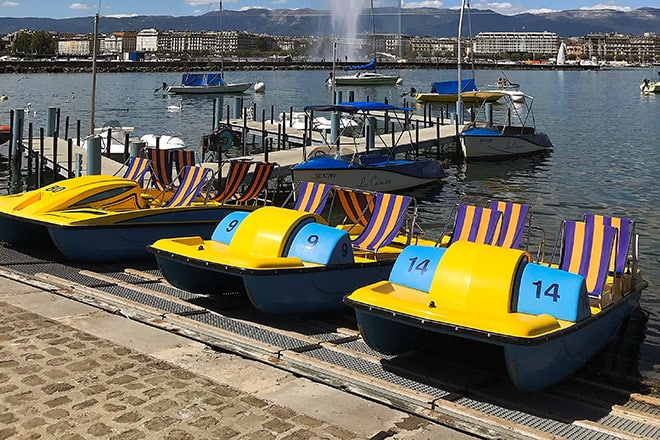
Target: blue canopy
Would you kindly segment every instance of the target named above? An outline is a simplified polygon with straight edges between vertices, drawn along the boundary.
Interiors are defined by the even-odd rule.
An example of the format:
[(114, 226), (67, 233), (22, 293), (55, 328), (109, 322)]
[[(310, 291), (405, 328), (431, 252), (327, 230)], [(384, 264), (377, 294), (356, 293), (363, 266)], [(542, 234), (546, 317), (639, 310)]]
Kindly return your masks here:
[[(432, 82), (431, 93), (446, 94), (457, 94), (457, 90), (458, 80), (451, 80), (449, 81)], [(473, 78), (463, 79), (461, 82), (461, 93), (471, 91), (477, 91), (478, 89), (475, 82)]]
[(305, 106), (303, 111), (333, 111), (353, 114), (361, 111), (367, 113), (370, 111), (414, 111), (410, 108), (402, 107), (380, 102), (362, 101), (364, 102), (344, 102), (337, 104), (321, 104)]
[(196, 73), (188, 74), (184, 74), (182, 78), (182, 84), (185, 86), (196, 86), (201, 87), (223, 85), (225, 84), (221, 73), (212, 73), (208, 74)]
[(349, 66), (344, 67), (343, 69), (344, 71), (365, 70), (376, 70), (376, 60), (372, 59), (369, 63), (361, 65)]

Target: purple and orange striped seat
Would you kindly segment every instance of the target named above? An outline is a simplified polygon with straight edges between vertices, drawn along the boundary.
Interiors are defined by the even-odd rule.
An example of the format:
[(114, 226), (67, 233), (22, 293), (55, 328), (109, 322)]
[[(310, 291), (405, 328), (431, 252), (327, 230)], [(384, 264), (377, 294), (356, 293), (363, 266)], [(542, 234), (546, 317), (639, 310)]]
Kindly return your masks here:
[(346, 188), (336, 188), (335, 195), (346, 216), (353, 224), (365, 226), (370, 222), (374, 209), (374, 205), (375, 193)]
[(465, 204), (458, 204), (453, 231), (451, 235), (450, 244), (459, 241), (468, 241), (481, 244), (494, 244), (499, 232), (501, 215), (500, 211), (488, 208), (484, 208)]
[(248, 172), (251, 165), (251, 162), (247, 160), (232, 160), (230, 163), (229, 169), (222, 188), (218, 192), (211, 200), (221, 202), (228, 200), (237, 194)]
[(375, 197), (373, 214), (368, 223), (358, 237), (353, 240), (353, 246), (359, 249), (375, 252), (380, 248), (391, 243), (400, 231), (407, 216), (407, 210), (413, 198), (409, 196), (381, 193), (377, 193)]
[(275, 163), (271, 162), (257, 162), (252, 178), (243, 192), (237, 193), (228, 200), (238, 203), (243, 203), (255, 200), (265, 189), (268, 181), (275, 167)]
[(146, 148), (147, 155), (151, 162), (152, 179), (151, 180), (152, 185), (159, 190), (164, 190), (172, 187), (173, 183), (172, 172), (172, 163), (170, 151), (156, 148)]
[(588, 295), (598, 297), (602, 295), (606, 280), (617, 234), (616, 228), (601, 223), (564, 220), (562, 224), (563, 236), (559, 268), (569, 272), (581, 275), (585, 278)]
[(135, 156), (130, 158), (127, 164), (127, 168), (122, 177), (124, 178), (133, 180), (142, 185), (146, 172), (150, 169), (151, 163), (150, 159)]
[(201, 192), (212, 170), (211, 169), (197, 166), (187, 166), (183, 168), (180, 178), (179, 177), (180, 182), (175, 191), (163, 206), (164, 207), (172, 207), (189, 206)]
[(620, 218), (587, 213), (584, 217), (585, 223), (599, 223), (614, 227), (618, 232), (616, 251), (612, 257), (610, 263), (609, 270), (616, 273), (623, 273), (626, 267), (631, 239), (634, 234), (634, 224), (631, 219), (623, 217)]
[(332, 185), (316, 182), (301, 181), (299, 182), (296, 200), (293, 209), (317, 214), (321, 214), (327, 202)]
[(531, 226), (531, 211), (529, 205), (503, 201), (489, 201), (488, 208), (502, 212), (500, 226), (497, 232), (497, 237), (493, 244), (502, 247), (517, 249), (520, 245), (524, 234), (525, 226), (527, 223), (528, 231)]
[(191, 150), (184, 150), (179, 149), (175, 150), (171, 150), (172, 159), (177, 175), (181, 174), (185, 166), (193, 166), (196, 164), (195, 157), (195, 151)]

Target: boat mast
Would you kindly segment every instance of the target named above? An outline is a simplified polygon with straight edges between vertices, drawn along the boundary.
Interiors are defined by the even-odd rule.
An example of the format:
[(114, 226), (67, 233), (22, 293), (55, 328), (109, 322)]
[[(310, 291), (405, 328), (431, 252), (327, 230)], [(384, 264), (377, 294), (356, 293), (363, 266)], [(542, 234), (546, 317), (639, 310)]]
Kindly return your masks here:
[(222, 0), (220, 0), (219, 3), (220, 26), (220, 46), (221, 64), (221, 68), (220, 70), (224, 81), (224, 41), (223, 18), (223, 9)]
[(95, 98), (96, 88), (97, 66), (97, 44), (98, 34), (99, 14), (98, 11), (95, 15), (94, 27), (94, 31), (92, 43), (92, 88), (91, 93), (90, 130), (90, 134), (94, 134), (95, 124)]
[(464, 11), (466, 0), (462, 0), (459, 19), (457, 49), (458, 54), (457, 59), (457, 73), (458, 79), (457, 88), (457, 92), (456, 115), (458, 119), (458, 123), (461, 124), (463, 123), (463, 112), (461, 96), (462, 88), (462, 73), (461, 69), (462, 53), (461, 42), (462, 30)]
[(372, 24), (372, 41), (373, 51), (374, 61), (376, 58), (376, 39), (375, 26), (375, 22), (374, 9), (373, 0), (371, 0), (370, 3), (371, 12)]

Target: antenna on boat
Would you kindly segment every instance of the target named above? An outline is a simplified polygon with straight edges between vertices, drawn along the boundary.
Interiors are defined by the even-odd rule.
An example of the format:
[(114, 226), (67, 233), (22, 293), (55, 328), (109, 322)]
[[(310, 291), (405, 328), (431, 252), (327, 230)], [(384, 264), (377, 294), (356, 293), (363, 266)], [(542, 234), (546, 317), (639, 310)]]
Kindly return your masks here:
[[(99, 12), (95, 13), (94, 26), (94, 30), (92, 42), (92, 89), (91, 93), (90, 130), (90, 134), (94, 134), (95, 124), (95, 102), (97, 67), (97, 48), (98, 32), (99, 16)], [(99, 11), (100, 9), (100, 2), (99, 0)]]
[(220, 32), (220, 48), (221, 74), (224, 81), (224, 41), (223, 18), (223, 9), (222, 0), (219, 0), (219, 10)]
[(461, 69), (462, 55), (461, 41), (464, 10), (464, 8), (467, 0), (462, 0), (461, 5), (458, 30), (457, 49), (458, 54), (457, 59), (457, 77), (458, 75), (457, 90), (456, 115), (459, 124), (463, 124), (463, 109), (461, 97), (462, 87), (462, 73)]

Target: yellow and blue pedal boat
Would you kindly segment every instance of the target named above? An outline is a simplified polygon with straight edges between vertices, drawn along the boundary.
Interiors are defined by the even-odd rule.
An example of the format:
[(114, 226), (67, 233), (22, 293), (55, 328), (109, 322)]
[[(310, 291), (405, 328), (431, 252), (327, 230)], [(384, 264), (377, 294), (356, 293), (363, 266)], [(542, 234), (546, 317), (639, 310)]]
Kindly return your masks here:
[[(610, 271), (609, 262), (614, 269), (615, 258), (595, 251), (597, 245), (588, 245), (589, 251), (571, 262), (571, 253), (589, 240), (573, 237), (568, 239), (559, 266), (533, 262), (526, 251), (464, 241), (458, 241), (447, 247), (409, 246), (398, 257), (388, 278), (355, 290), (345, 298), (345, 304), (355, 309), (357, 321), (364, 341), (375, 350), (390, 355), (396, 355), (417, 349), (438, 340), (440, 335), (474, 340), (502, 347), (509, 378), (520, 389), (530, 391), (539, 390), (557, 383), (576, 371), (605, 346), (623, 321), (638, 304), (642, 290), (647, 286), (634, 262), (627, 269)], [(604, 262), (606, 269), (580, 275), (579, 265), (598, 264), (597, 260)], [(626, 254), (616, 260), (630, 262), (631, 258)], [(602, 282), (602, 290), (593, 287)], [(611, 237), (617, 234), (608, 227)]]
[(237, 210), (250, 210), (254, 208), (197, 201), (178, 206), (159, 203), (172, 195), (153, 189), (144, 189), (135, 180), (105, 175), (91, 175), (63, 180), (32, 191), (0, 197), (0, 240), (11, 244), (32, 245), (46, 245), (52, 241), (62, 254), (69, 259), (81, 261), (104, 261), (121, 260), (149, 256), (147, 246), (160, 238), (194, 234), (209, 238), (217, 224), (228, 214)]
[[(155, 242), (149, 249), (155, 256), (162, 273), (171, 284), (188, 291), (213, 295), (233, 288), (244, 292), (257, 310), (268, 313), (315, 313), (332, 311), (343, 308), (343, 297), (360, 286), (387, 277), (396, 257), (408, 243), (409, 237), (398, 233), (401, 224), (395, 215), (386, 218), (384, 227), (377, 230), (381, 232), (390, 227), (394, 232), (387, 243), (381, 242), (377, 250), (364, 250), (356, 247), (357, 237), (341, 227), (329, 226), (323, 218), (317, 214), (273, 206), (266, 206), (250, 213), (240, 212), (229, 214), (219, 224), (209, 241), (197, 236), (163, 239)], [(377, 195), (377, 197), (394, 205), (406, 196)], [(359, 236), (370, 235), (364, 232)]]

